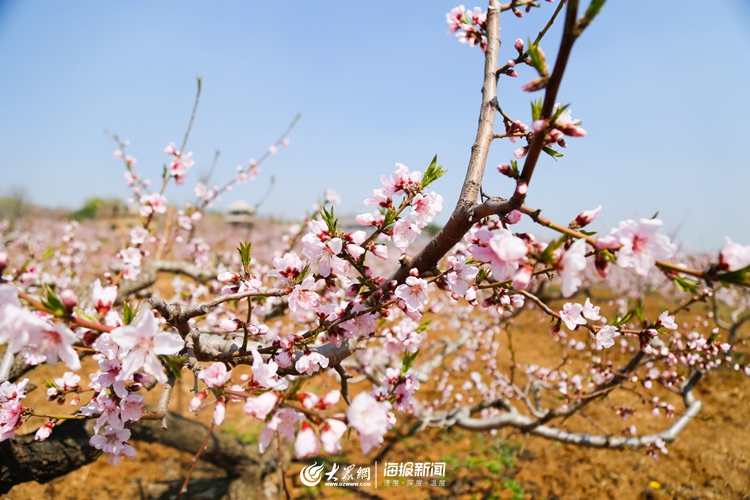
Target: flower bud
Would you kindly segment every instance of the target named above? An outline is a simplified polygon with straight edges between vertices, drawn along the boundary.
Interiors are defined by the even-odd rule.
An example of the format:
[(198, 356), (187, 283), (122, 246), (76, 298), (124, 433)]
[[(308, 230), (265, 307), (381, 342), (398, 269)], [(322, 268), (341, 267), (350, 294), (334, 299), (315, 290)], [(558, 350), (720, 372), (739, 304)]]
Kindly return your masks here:
[(582, 228), (586, 226), (590, 223), (597, 218), (602, 208), (601, 205), (596, 208), (597, 209), (585, 211), (581, 213), (576, 217), (575, 222), (578, 227)]
[(217, 278), (218, 281), (224, 283), (234, 282), (238, 281), (242, 278), (239, 274), (231, 272), (223, 272), (218, 275)]
[(521, 219), (522, 218), (522, 214), (520, 211), (516, 210), (512, 210), (511, 212), (506, 215), (505, 220), (507, 224), (514, 224), (518, 223)]
[(537, 133), (540, 133), (546, 129), (549, 124), (550, 123), (546, 120), (542, 119), (536, 119), (532, 124), (532, 130)]
[(7, 252), (3, 251), (0, 251), (0, 274), (4, 271), (8, 264), (8, 260), (9, 260)]
[(523, 40), (519, 38), (519, 39), (516, 40), (514, 44), (515, 49), (520, 53), (523, 53), (524, 49), (524, 44)]
[(78, 299), (74, 291), (70, 289), (66, 289), (59, 294), (63, 304), (68, 310), (72, 310), (78, 303)]
[(206, 399), (208, 394), (206, 390), (202, 390), (197, 393), (192, 399), (189, 406), (189, 411), (194, 413), (198, 411), (204, 400)]
[(499, 165), (498, 164), (497, 170), (502, 174), (508, 177), (514, 178), (516, 174), (510, 166), (510, 165), (504, 163)]

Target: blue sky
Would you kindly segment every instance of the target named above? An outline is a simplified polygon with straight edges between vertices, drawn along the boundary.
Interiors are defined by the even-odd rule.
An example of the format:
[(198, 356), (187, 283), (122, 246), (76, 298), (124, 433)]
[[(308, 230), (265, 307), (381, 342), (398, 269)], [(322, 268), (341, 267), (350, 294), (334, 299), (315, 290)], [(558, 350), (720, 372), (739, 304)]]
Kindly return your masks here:
[[(203, 94), (188, 148), (197, 160), (183, 187), (167, 189), (169, 201), (185, 202), (197, 177), (206, 172), (216, 149), (222, 151), (214, 180), (227, 180), (237, 166), (261, 155), (298, 112), (303, 117), (291, 135), (291, 147), (268, 160), (258, 179), (224, 197), (222, 205), (240, 197), (252, 203), (261, 197), (272, 174), (278, 183), (262, 211), (290, 218), (302, 215), (327, 187), (337, 190), (343, 199), (341, 212), (358, 213), (366, 208), (361, 202), (398, 161), (414, 169), (425, 169), (434, 154), (450, 172), (433, 187), (446, 198), (442, 222), (454, 207), (476, 130), (483, 64), (482, 53), (446, 36), (445, 14), (454, 2), (286, 2), (282, 4), (232, 1), (212, 2), (30, 2), (0, 1), (0, 193), (25, 185), (33, 202), (47, 206), (79, 207), (84, 199), (96, 196), (127, 196), (128, 190), (104, 129), (131, 141), (139, 172), (156, 180), (166, 159), (161, 149), (170, 141), (181, 142), (193, 102), (196, 75), (204, 78)], [(560, 161), (543, 158), (532, 181), (527, 202), (563, 224), (581, 211), (605, 205), (593, 229), (606, 230), (625, 218), (650, 217), (658, 210), (666, 228), (693, 249), (719, 248), (726, 236), (750, 244), (750, 163), (746, 146), (750, 132), (750, 9), (744, 0), (705, 2), (690, 0), (632, 1), (608, 1), (600, 16), (577, 42), (559, 97), (588, 130), (587, 138), (571, 140)], [(502, 61), (512, 56), (514, 39), (535, 37), (556, 5), (545, 3), (522, 20), (506, 14), (501, 19)], [(518, 89), (533, 76), (531, 68), (521, 68), (517, 79), (501, 78), (499, 101), (509, 114), (529, 123), (529, 96)], [(488, 194), (509, 196), (512, 184), (496, 172), (495, 165), (509, 160), (516, 146), (497, 140), (490, 155), (484, 189)], [(552, 61), (561, 31), (552, 28), (541, 46)]]

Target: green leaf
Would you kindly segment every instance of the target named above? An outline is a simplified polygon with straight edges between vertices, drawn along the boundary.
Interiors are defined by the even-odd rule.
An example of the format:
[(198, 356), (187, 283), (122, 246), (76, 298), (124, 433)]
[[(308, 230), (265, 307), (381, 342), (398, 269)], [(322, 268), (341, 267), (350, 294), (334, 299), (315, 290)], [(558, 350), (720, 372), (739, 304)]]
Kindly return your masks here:
[(589, 23), (598, 15), (606, 1), (607, 0), (592, 0), (588, 7), (584, 16), (588, 19)]
[(716, 275), (716, 279), (724, 283), (729, 283), (741, 285), (750, 286), (750, 266), (741, 269), (736, 271), (724, 273)]
[(419, 350), (413, 353), (405, 352), (404, 355), (401, 372), (401, 376), (405, 376), (411, 367), (419, 352)]
[(249, 266), (251, 257), (250, 256), (251, 251), (252, 247), (252, 243), (244, 242), (240, 242), (240, 245), (237, 249), (240, 256), (243, 267), (246, 268)]
[(651, 218), (651, 220), (657, 219), (658, 215), (659, 215), (659, 211), (657, 211)]
[(422, 180), (420, 184), (420, 189), (424, 189), (426, 188), (445, 174), (448, 170), (443, 169), (442, 165), (437, 165), (437, 156), (436, 154), (428, 167), (425, 171), (422, 177)]
[(681, 290), (685, 292), (695, 293), (699, 284), (698, 282), (678, 276), (674, 278), (673, 277), (673, 281), (677, 287)]
[(616, 327), (620, 326), (624, 324), (629, 320), (633, 313), (632, 311), (628, 311), (624, 317), (620, 318), (619, 315), (615, 321), (612, 325)]
[(45, 260), (53, 256), (55, 252), (55, 251), (52, 247), (48, 247), (45, 252), (42, 258), (42, 260)]
[(564, 155), (548, 147), (544, 146), (543, 151), (550, 156), (554, 158), (563, 157)]
[(170, 356), (160, 356), (167, 364), (169, 369), (177, 380), (181, 380), (181, 376), (180, 371), (184, 362), (186, 358), (181, 358)]
[(128, 302), (124, 300), (123, 305), (123, 320), (125, 325), (129, 325), (132, 321), (137, 313), (138, 309), (133, 310)]
[(554, 264), (556, 261), (554, 254), (557, 249), (560, 248), (567, 239), (567, 236), (564, 236), (556, 240), (554, 240), (544, 249), (538, 260), (546, 264)]
[(429, 320), (419, 325), (415, 330), (416, 333), (420, 333), (425, 331), (428, 329), (431, 322), (431, 320)]
[(548, 74), (548, 67), (540, 49), (534, 44), (529, 40), (528, 45), (528, 51), (532, 61), (532, 65), (538, 72), (541, 77), (546, 77)]
[(40, 301), (56, 316), (65, 316), (65, 307), (54, 291), (49, 287), (45, 285), (45, 289), (47, 293), (47, 298)]
[(532, 115), (532, 121), (536, 121), (536, 120), (540, 119), (543, 106), (543, 101), (542, 97), (538, 97), (540, 99), (531, 101)]
[(163, 165), (162, 178), (162, 179), (166, 179), (168, 175), (168, 170), (166, 165)]

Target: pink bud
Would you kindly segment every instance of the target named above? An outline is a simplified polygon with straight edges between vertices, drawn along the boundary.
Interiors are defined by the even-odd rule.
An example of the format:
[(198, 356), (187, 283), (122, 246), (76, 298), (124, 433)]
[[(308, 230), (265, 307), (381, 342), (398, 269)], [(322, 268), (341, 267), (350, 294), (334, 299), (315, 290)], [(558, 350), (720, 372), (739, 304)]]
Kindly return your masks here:
[(414, 277), (419, 277), (419, 272), (417, 268), (412, 268), (410, 271), (410, 275)]
[(519, 77), (518, 76), (517, 72), (515, 70), (511, 69), (507, 70), (506, 70), (505, 74), (510, 77), (515, 78)]
[(524, 157), (525, 157), (528, 152), (529, 148), (528, 146), (524, 146), (526, 147), (521, 147), (515, 150), (513, 154), (516, 158), (520, 159)]
[(218, 274), (217, 279), (219, 282), (226, 283), (238, 281), (242, 278), (239, 274), (230, 272), (223, 272), (223, 273)]
[(510, 165), (503, 163), (504, 164), (500, 164), (497, 168), (500, 173), (508, 177), (514, 178), (516, 174), (510, 166)]
[(546, 87), (548, 82), (548, 78), (536, 78), (526, 83), (522, 88), (523, 91), (528, 92), (532, 92), (540, 90)]
[(218, 399), (215, 405), (213, 416), (213, 422), (217, 425), (221, 425), (225, 417), (226, 409), (226, 402), (222, 399)]
[(7, 267), (8, 261), (8, 256), (7, 252), (3, 251), (0, 251), (0, 272), (5, 271), (3, 270)]
[(566, 135), (574, 137), (582, 137), (586, 136), (587, 132), (582, 128), (578, 126), (571, 124), (562, 128), (562, 132)]
[(516, 40), (514, 44), (515, 49), (520, 53), (522, 53), (524, 50), (524, 44), (523, 40), (519, 38), (519, 39)]
[(518, 181), (516, 189), (516, 193), (520, 195), (524, 195), (527, 193), (528, 187), (527, 183), (522, 181)]
[(238, 330), (241, 326), (236, 319), (223, 318), (220, 322), (219, 327), (228, 332), (233, 332)]
[(513, 11), (514, 15), (518, 18), (523, 18), (524, 16), (523, 12), (519, 10), (515, 9), (513, 9)]
[(272, 155), (276, 153), (277, 151), (277, 147), (274, 145), (273, 145), (269, 147), (268, 152)]
[(60, 295), (63, 304), (66, 308), (70, 310), (74, 308), (78, 304), (78, 299), (74, 291), (70, 289), (65, 289)]
[(515, 66), (515, 62), (513, 59), (509, 59), (506, 64), (509, 68), (513, 68)]
[(207, 390), (202, 390), (197, 393), (192, 399), (190, 403), (189, 410), (191, 412), (197, 412), (203, 402), (207, 397)]
[(582, 228), (586, 226), (590, 223), (597, 218), (602, 208), (601, 205), (596, 208), (597, 209), (585, 211), (581, 213), (576, 217), (575, 221), (578, 226)]
[(532, 124), (532, 130), (537, 133), (540, 133), (546, 129), (548, 125), (548, 121), (543, 119), (537, 119), (539, 120), (535, 120)]
[(35, 441), (41, 441), (46, 440), (51, 434), (53, 426), (53, 423), (48, 421), (45, 425), (39, 428), (35, 435)]
[(505, 217), (505, 221), (509, 224), (515, 224), (519, 222), (521, 220), (522, 214), (521, 212), (517, 210), (513, 210)]

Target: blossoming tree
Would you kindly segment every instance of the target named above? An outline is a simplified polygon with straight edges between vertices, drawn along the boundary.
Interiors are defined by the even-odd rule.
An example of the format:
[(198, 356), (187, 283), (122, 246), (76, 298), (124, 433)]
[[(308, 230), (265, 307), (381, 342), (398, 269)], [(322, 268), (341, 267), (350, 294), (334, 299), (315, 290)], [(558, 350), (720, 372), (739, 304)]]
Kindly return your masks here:
[[(66, 226), (57, 244), (44, 251), (33, 234), (2, 225), (0, 252), (0, 342), (6, 346), (0, 372), (0, 435), (8, 473), (0, 479), (4, 491), (21, 480), (50, 480), (93, 459), (81, 447), (88, 446), (114, 465), (135, 455), (133, 435), (168, 441), (170, 429), (194, 434), (198, 428), (166, 410), (178, 378), (192, 372), (195, 387), (190, 412), (213, 406), (212, 425), (202, 432), (216, 433), (230, 407), (262, 422), (259, 452), (292, 444), (297, 458), (338, 453), (347, 430), (354, 429), (364, 455), (381, 446), (385, 434), (401, 418), (414, 418), (423, 426), (461, 427), (485, 433), (509, 427), (552, 440), (588, 446), (662, 453), (702, 408), (692, 391), (707, 372), (723, 363), (750, 374), (750, 368), (732, 356), (740, 327), (750, 316), (744, 286), (750, 286), (750, 247), (728, 240), (718, 256), (680, 256), (657, 219), (626, 220), (603, 236), (584, 230), (605, 208), (584, 211), (567, 224), (550, 221), (525, 203), (541, 154), (560, 157), (569, 139), (587, 135), (558, 94), (572, 48), (605, 3), (593, 0), (582, 14), (577, 0), (559, 1), (534, 41), (515, 40), (511, 58), (501, 65), (499, 21), (505, 11), (521, 17), (540, 5), (527, 0), (490, 1), (487, 11), (457, 7), (447, 14), (449, 29), (461, 43), (484, 50), (485, 64), (478, 128), (458, 202), (444, 227), (424, 245), (417, 238), (443, 209), (444, 199), (433, 188), (445, 171), (435, 159), (421, 172), (400, 164), (363, 203), (370, 208), (355, 218), (361, 229), (344, 231), (330, 206), (337, 196), (330, 192), (312, 216), (290, 228), (277, 245), (259, 248), (261, 242), (242, 243), (235, 254), (217, 251), (200, 234), (201, 219), (223, 192), (257, 176), (262, 162), (289, 144), (287, 129), (259, 160), (238, 168), (235, 177), (222, 186), (196, 183), (195, 201), (175, 211), (163, 194), (168, 183), (184, 184), (195, 161), (185, 152), (190, 126), (179, 149), (172, 142), (163, 150), (170, 160), (157, 191), (135, 168), (137, 160), (125, 152), (130, 143), (113, 138), (142, 221), (99, 273), (89, 268), (100, 246), (85, 243), (74, 223)], [(564, 421), (618, 391), (635, 392), (654, 416), (668, 419), (659, 432), (641, 433), (633, 424), (597, 435), (569, 428)], [(498, 365), (499, 337), (508, 336), (520, 314), (548, 317), (549, 342), (561, 346), (561, 359), (512, 364), (506, 371)], [(74, 411), (47, 415), (23, 404), (30, 382), (23, 375), (42, 363), (60, 366), (60, 376), (47, 385), (48, 400), (62, 402), (71, 397)], [(508, 117), (497, 95), (498, 79), (517, 77), (532, 74), (522, 91), (542, 95), (532, 102), (530, 117)], [(491, 145), (514, 142), (513, 159), (488, 174), (508, 177), (512, 188), (507, 198), (486, 195), (481, 189)], [(699, 301), (710, 305), (713, 324), (707, 334), (677, 319)], [(541, 47), (548, 29), (561, 14), (564, 27), (557, 58), (551, 68)], [(451, 311), (444, 326), (457, 335), (430, 343), (429, 314)], [(512, 229), (524, 217), (559, 234), (551, 242)], [(326, 371), (336, 377), (341, 388), (318, 395), (305, 384)], [(614, 319), (605, 317), (595, 287), (611, 289), (620, 297)], [(657, 286), (672, 305), (651, 318), (643, 304)], [(240, 457), (224, 440), (211, 445), (201, 434), (198, 453)], [(176, 296), (168, 301), (155, 295), (156, 278), (167, 273), (182, 275), (171, 282)], [(39, 421), (35, 436), (24, 441), (25, 451), (10, 442), (22, 423)], [(683, 409), (648, 392), (658, 383), (682, 399)], [(420, 384), (433, 383), (438, 396), (431, 401), (420, 397)], [(157, 439), (142, 422), (156, 419), (167, 432)], [(628, 418), (636, 408), (612, 405), (615, 420)], [(374, 384), (350, 398), (349, 386), (357, 380)], [(161, 391), (157, 407), (148, 408), (143, 392)], [(237, 376), (232, 370), (239, 365), (250, 365), (253, 375)], [(90, 357), (94, 371), (82, 369), (82, 358)]]

